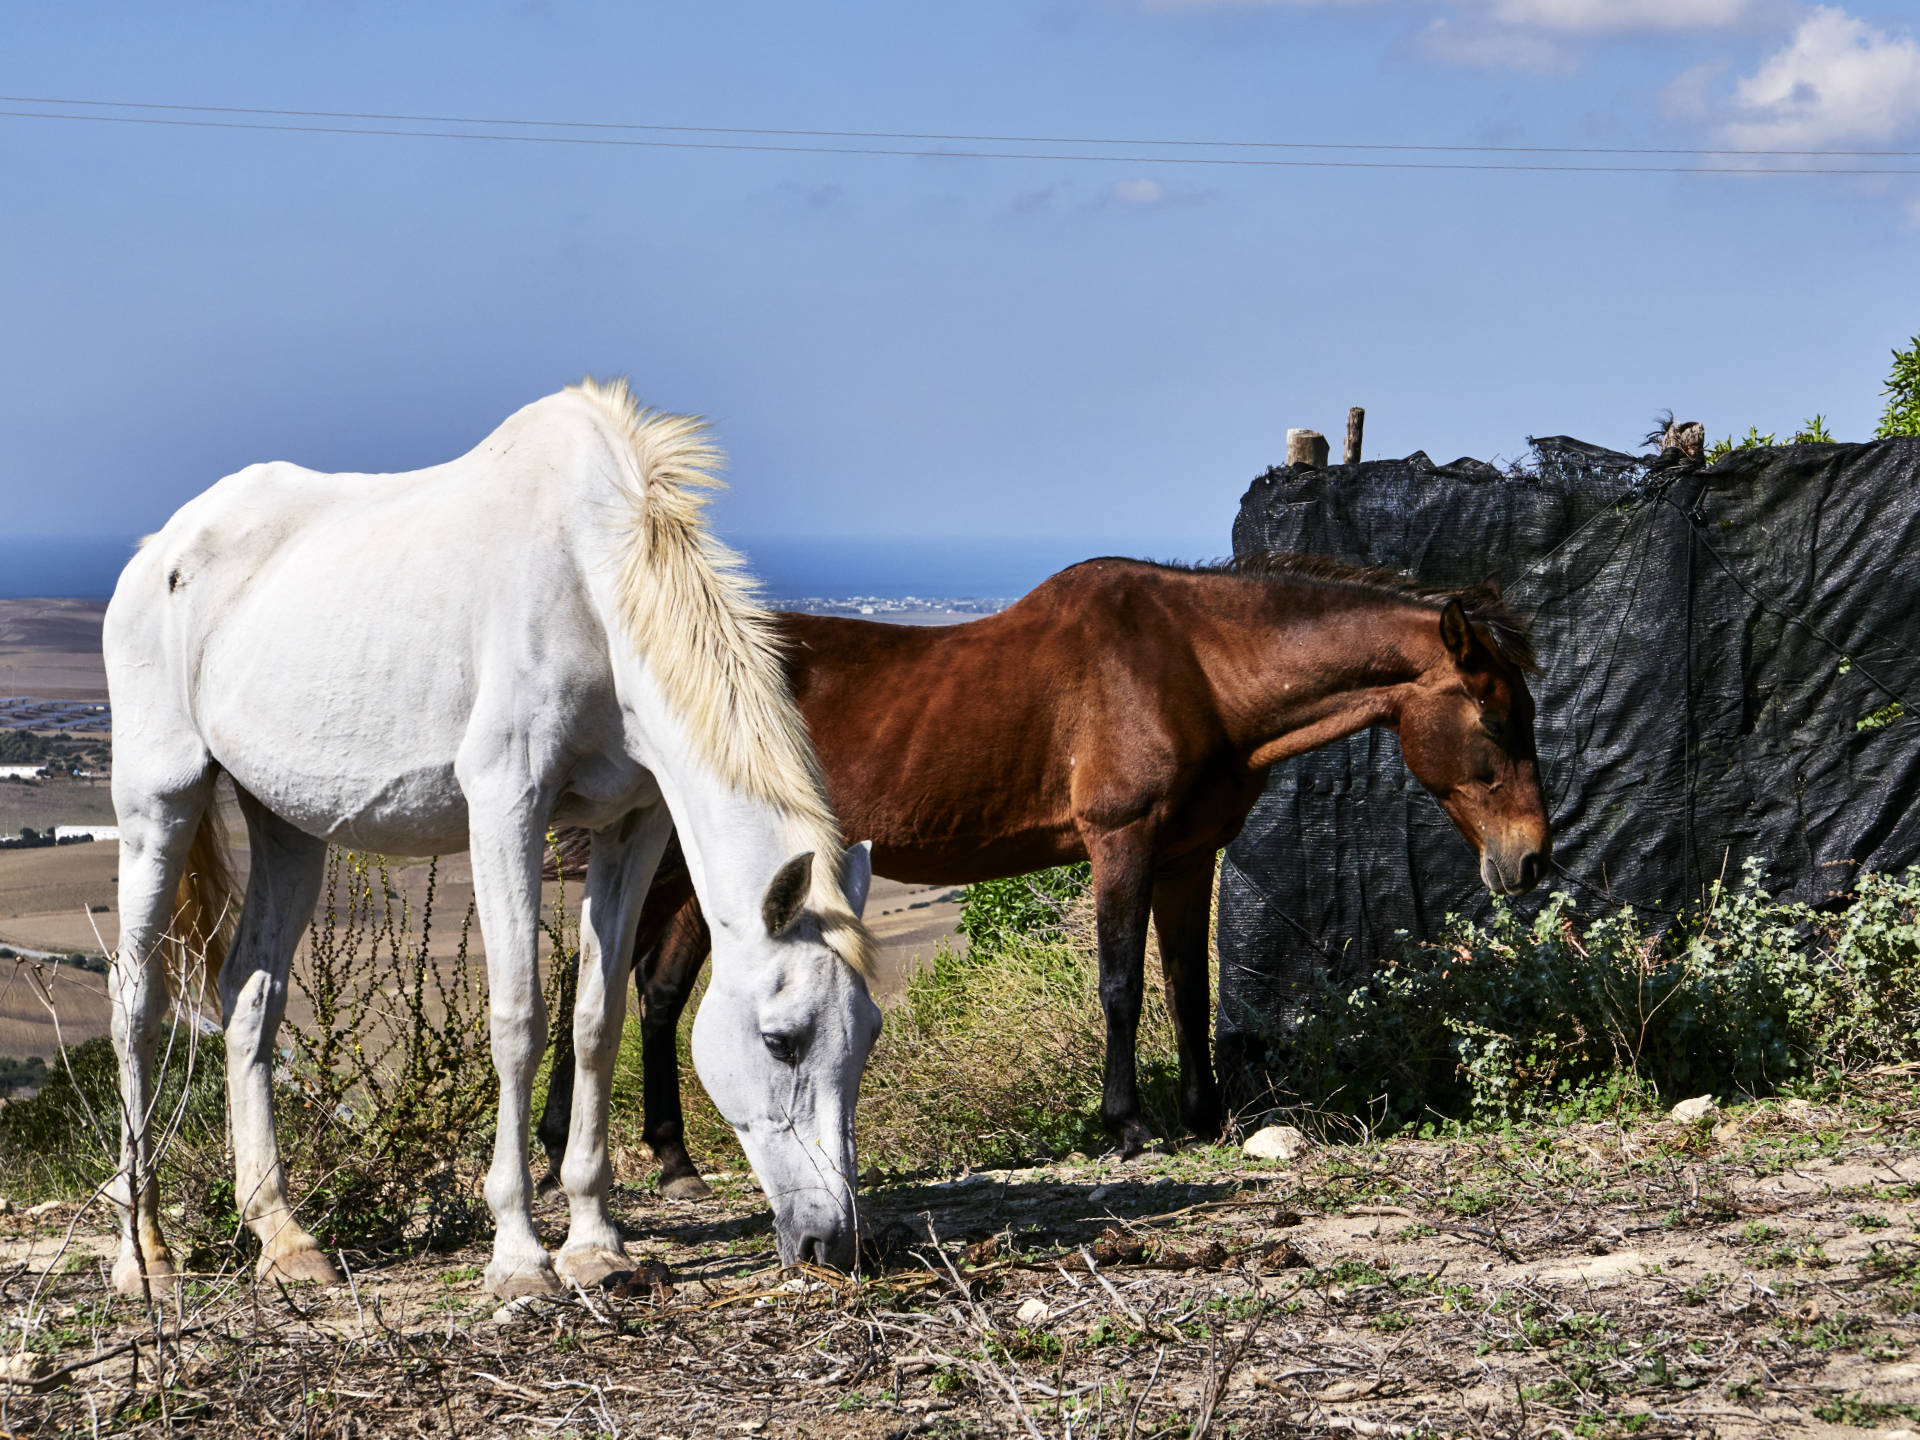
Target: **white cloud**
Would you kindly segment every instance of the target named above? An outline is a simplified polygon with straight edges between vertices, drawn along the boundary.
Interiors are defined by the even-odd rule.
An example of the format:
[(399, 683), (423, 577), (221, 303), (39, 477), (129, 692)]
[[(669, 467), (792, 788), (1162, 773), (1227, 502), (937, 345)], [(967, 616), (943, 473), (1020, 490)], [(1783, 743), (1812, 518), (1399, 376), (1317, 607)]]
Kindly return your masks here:
[(1788, 44), (1735, 84), (1731, 117), (1719, 129), (1724, 143), (1741, 148), (1821, 148), (1843, 143), (1887, 143), (1920, 126), (1920, 46), (1911, 35), (1893, 36), (1830, 6), (1820, 6), (1804, 19)]
[(1423, 33), (1423, 44), (1428, 53), (1442, 62), (1483, 68), (1524, 70), (1536, 73), (1557, 73), (1573, 69), (1571, 57), (1553, 40), (1515, 30), (1456, 25), (1445, 18), (1435, 18)]
[(1490, 16), (1501, 24), (1565, 33), (1597, 35), (1723, 29), (1743, 23), (1756, 8), (1756, 0), (1490, 0)]
[(1109, 194), (1112, 200), (1124, 205), (1144, 207), (1158, 205), (1166, 199), (1166, 191), (1159, 181), (1141, 178), (1117, 181), (1110, 186)]

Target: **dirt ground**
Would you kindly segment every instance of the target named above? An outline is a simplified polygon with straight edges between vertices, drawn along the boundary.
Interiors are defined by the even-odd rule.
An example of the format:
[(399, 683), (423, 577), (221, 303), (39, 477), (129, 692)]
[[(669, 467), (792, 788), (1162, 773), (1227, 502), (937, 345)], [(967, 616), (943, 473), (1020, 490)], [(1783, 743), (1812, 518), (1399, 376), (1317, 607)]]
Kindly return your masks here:
[(63, 599), (0, 599), (0, 696), (26, 695), (49, 700), (103, 701), (108, 697), (101, 650), (101, 631), (105, 602)]
[[(1919, 1086), (1901, 1073), (1878, 1077), (1846, 1103), (1764, 1102), (1713, 1129), (1653, 1121), (1549, 1127), (1480, 1138), (1321, 1145), (1293, 1164), (1253, 1163), (1221, 1147), (951, 1177), (878, 1177), (862, 1198), (872, 1244), (863, 1278), (776, 1268), (765, 1207), (742, 1177), (720, 1177), (716, 1202), (672, 1205), (635, 1186), (616, 1197), (637, 1269), (611, 1289), (500, 1308), (477, 1288), (484, 1249), (445, 1256), (349, 1256), (350, 1283), (322, 1291), (203, 1276), (159, 1312), (107, 1299), (98, 1213), (0, 1219), (0, 1325), (18, 1383), (0, 1390), (0, 1434), (795, 1436), (1403, 1436), (1912, 1436), (1920, 1427)], [(557, 1199), (539, 1212), (551, 1244), (565, 1227)]]

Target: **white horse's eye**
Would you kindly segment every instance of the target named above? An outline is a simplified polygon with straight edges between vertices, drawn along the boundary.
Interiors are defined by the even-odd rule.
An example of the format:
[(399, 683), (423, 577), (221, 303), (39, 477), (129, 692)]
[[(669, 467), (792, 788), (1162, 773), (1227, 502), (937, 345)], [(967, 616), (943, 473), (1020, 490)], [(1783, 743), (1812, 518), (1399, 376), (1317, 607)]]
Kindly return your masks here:
[(776, 1060), (784, 1064), (793, 1064), (797, 1058), (800, 1046), (792, 1035), (769, 1032), (763, 1032), (762, 1038), (769, 1051)]

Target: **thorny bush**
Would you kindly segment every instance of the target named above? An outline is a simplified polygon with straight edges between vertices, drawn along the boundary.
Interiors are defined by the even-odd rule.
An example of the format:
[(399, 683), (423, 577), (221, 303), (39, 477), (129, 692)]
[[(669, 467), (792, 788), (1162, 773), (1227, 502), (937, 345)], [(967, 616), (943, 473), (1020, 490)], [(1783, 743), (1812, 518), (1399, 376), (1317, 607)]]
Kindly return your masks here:
[[(296, 964), (291, 983), (313, 1014), (309, 1024), (285, 1023), (275, 1076), (276, 1119), (292, 1193), (304, 1221), (329, 1250), (456, 1249), (484, 1233), (489, 1221), (473, 1180), (491, 1135), (495, 1096), (483, 978), (469, 950), (470, 909), (451, 958), (430, 957), (435, 866), (418, 916), (394, 887), (388, 867), (376, 858), (332, 854), (304, 965)], [(237, 1215), (225, 1104), (224, 1048), (217, 1034), (203, 1037), (181, 1006), (155, 1057), (161, 1083), (155, 1123), (162, 1194), (170, 1204), (169, 1226), (195, 1270), (246, 1261), (255, 1244)], [(82, 1196), (98, 1192), (116, 1165), (120, 1122), (116, 1061), (110, 1041), (102, 1037), (65, 1051), (37, 1096), (0, 1107), (0, 1172), (16, 1197)]]

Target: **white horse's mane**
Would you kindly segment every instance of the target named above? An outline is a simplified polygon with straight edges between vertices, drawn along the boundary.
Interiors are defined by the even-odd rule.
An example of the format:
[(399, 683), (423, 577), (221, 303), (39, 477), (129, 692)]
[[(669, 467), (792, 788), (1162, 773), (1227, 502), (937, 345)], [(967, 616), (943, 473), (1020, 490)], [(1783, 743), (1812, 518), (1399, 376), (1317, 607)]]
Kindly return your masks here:
[(725, 460), (702, 419), (647, 410), (633, 397), (624, 378), (602, 383), (589, 378), (568, 389), (589, 403), (610, 430), (615, 454), (625, 459), (620, 485), (627, 503), (631, 542), (620, 558), (615, 594), (627, 638), (646, 659), (668, 702), (686, 723), (701, 757), (725, 783), (775, 807), (788, 817), (797, 846), (815, 853), (810, 909), (819, 917), (826, 944), (870, 981), (876, 973), (871, 934), (846, 901), (841, 881), (842, 847), (837, 822), (826, 802), (822, 772), (783, 668), (782, 643), (737, 555), (717, 540), (704, 523), (707, 493), (723, 484), (713, 473)]

